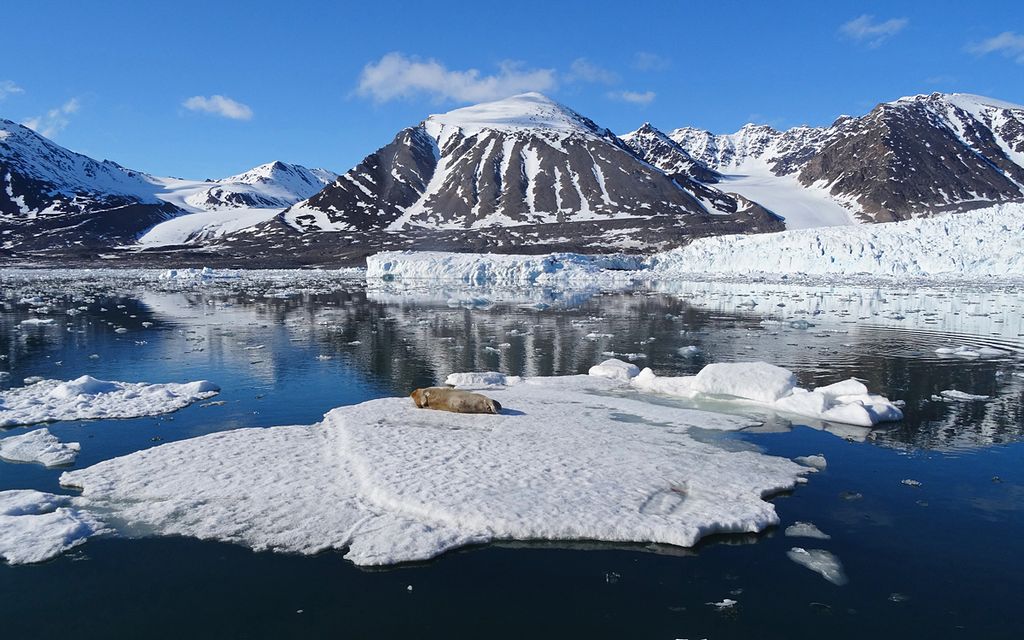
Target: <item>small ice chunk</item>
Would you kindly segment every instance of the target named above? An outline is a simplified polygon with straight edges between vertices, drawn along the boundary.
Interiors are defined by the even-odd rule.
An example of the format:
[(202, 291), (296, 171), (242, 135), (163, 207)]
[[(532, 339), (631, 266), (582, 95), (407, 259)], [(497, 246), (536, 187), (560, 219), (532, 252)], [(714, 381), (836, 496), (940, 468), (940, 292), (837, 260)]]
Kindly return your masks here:
[(989, 400), (991, 396), (985, 395), (980, 395), (972, 394), (956, 390), (945, 390), (940, 393), (941, 398), (956, 401), (980, 401)]
[(637, 365), (613, 358), (606, 360), (599, 364), (591, 367), (588, 372), (588, 375), (602, 377), (625, 382), (635, 377), (641, 372)]
[(908, 486), (917, 488), (922, 486), (922, 482), (912, 479), (905, 479), (901, 481), (901, 484)]
[(50, 325), (54, 323), (54, 320), (51, 318), (42, 319), (44, 318), (32, 318), (21, 321), (19, 325), (33, 326)]
[(80, 443), (62, 443), (44, 427), (21, 435), (6, 437), (0, 441), (0, 458), (17, 462), (36, 462), (49, 467), (73, 463), (80, 450)]
[(797, 522), (785, 528), (784, 535), (788, 537), (799, 537), (821, 539), (826, 540), (831, 539), (831, 536), (821, 531), (817, 526), (812, 523), (804, 522)]
[(790, 393), (796, 385), (796, 378), (792, 371), (763, 362), (744, 362), (742, 363), (718, 363), (705, 366), (697, 375), (694, 381), (695, 390), (707, 394), (733, 396), (765, 402), (773, 402)]
[(729, 598), (725, 598), (719, 602), (707, 602), (706, 604), (714, 607), (719, 610), (729, 609), (735, 606), (739, 602)]
[(794, 458), (794, 461), (799, 464), (819, 470), (824, 470), (827, 466), (827, 461), (823, 454), (815, 454), (817, 455), (801, 456)]
[(691, 345), (689, 346), (683, 347), (677, 350), (680, 356), (687, 357), (692, 357), (698, 354), (701, 350), (695, 345)]
[(786, 553), (791, 560), (817, 573), (833, 584), (840, 585), (845, 585), (848, 581), (838, 558), (828, 551), (819, 549), (806, 549), (798, 547), (794, 547)]

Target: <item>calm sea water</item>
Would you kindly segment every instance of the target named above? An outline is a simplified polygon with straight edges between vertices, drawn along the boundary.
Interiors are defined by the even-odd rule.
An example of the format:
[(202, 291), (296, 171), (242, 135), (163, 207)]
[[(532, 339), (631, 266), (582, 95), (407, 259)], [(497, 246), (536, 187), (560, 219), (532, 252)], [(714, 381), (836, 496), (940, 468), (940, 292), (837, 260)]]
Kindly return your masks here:
[[(1024, 443), (1024, 344), (1021, 296), (1013, 292), (903, 292), (775, 286), (676, 285), (626, 292), (368, 290), (359, 280), (293, 283), (284, 278), (182, 287), (69, 275), (39, 279), (4, 274), (0, 329), (3, 387), (19, 386), (27, 376), (70, 379), (86, 373), (104, 379), (159, 382), (210, 379), (222, 386), (221, 405), (191, 407), (167, 416), (129, 420), (55, 423), (48, 428), (63, 440), (83, 443), (75, 468), (166, 442), (239, 427), (313, 423), (332, 407), (408, 392), (458, 370), (494, 370), (527, 375), (579, 374), (612, 352), (663, 374), (693, 374), (709, 361), (764, 360), (795, 370), (805, 387), (860, 376), (873, 391), (906, 401), (906, 420), (869, 433), (757, 414), (764, 428), (721, 436), (723, 446), (752, 447), (786, 457), (822, 452), (830, 463), (807, 484), (774, 500), (784, 526), (755, 536), (719, 536), (690, 549), (638, 545), (511, 543), (464, 549), (426, 563), (367, 571), (353, 566), (335, 552), (305, 558), (183, 538), (98, 538), (48, 563), (0, 568), (0, 617), (4, 638), (357, 637), (903, 638), (1018, 638), (1024, 628)], [(56, 480), (64, 469), (0, 462), (0, 489), (27, 488), (63, 493)], [(842, 561), (850, 582), (838, 587), (786, 558), (793, 546), (828, 549)], [(935, 348), (962, 344), (1000, 348), (1004, 357), (978, 359), (939, 357)], [(807, 520), (833, 536), (827, 541), (784, 537), (782, 527)], [(939, 402), (931, 396), (948, 389), (992, 396), (985, 402)], [(20, 326), (19, 321), (39, 315), (58, 319), (50, 326)], [(36, 314), (22, 300), (36, 296), (46, 308)], [(739, 604), (721, 611), (709, 604), (725, 597)]]

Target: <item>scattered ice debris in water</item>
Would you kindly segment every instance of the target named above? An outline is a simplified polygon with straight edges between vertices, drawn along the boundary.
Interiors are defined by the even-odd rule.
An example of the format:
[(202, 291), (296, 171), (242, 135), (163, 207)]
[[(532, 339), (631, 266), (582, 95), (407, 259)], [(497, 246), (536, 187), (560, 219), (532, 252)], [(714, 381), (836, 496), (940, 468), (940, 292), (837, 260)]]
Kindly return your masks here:
[(829, 551), (818, 549), (806, 549), (798, 547), (794, 547), (786, 553), (791, 560), (817, 573), (830, 582), (842, 586), (848, 582), (839, 559)]
[(406, 589), (408, 592), (412, 592), (413, 590), (413, 586), (410, 584), (408, 584)]
[(953, 356), (964, 358), (998, 358), (1010, 355), (1010, 352), (1003, 350), (990, 347), (980, 347), (959, 346), (955, 347), (942, 347), (935, 349), (935, 354)]
[(799, 464), (819, 470), (824, 470), (827, 466), (827, 461), (823, 454), (815, 454), (817, 455), (804, 456), (800, 456), (793, 459)]
[(694, 345), (683, 347), (678, 350), (679, 355), (686, 357), (692, 357), (700, 353), (700, 348)]
[(611, 338), (615, 336), (613, 334), (605, 333), (601, 333), (591, 332), (584, 336), (585, 339), (594, 341), (599, 340), (605, 338)]
[(839, 494), (841, 499), (848, 501), (854, 501), (862, 499), (863, 497), (862, 493), (851, 491), (844, 491)]
[(713, 397), (719, 399), (730, 396), (740, 403), (753, 404), (790, 414), (863, 427), (871, 427), (881, 422), (902, 420), (902, 412), (891, 400), (876, 394), (871, 394), (862, 382), (854, 378), (810, 390), (797, 387), (795, 375), (789, 370), (762, 362), (715, 363), (706, 366), (694, 376), (670, 377), (657, 376), (649, 367), (639, 372), (636, 366), (611, 358), (591, 368), (589, 374), (628, 382), (638, 390), (686, 398)]
[(61, 484), (82, 489), (78, 504), (121, 524), (124, 535), (184, 535), (242, 543), (251, 547), (312, 554), (329, 549), (347, 549), (346, 557), (360, 566), (429, 559), (452, 548), (496, 540), (589, 540), (658, 543), (690, 547), (705, 535), (760, 531), (780, 521), (769, 496), (792, 488), (807, 469), (787, 459), (752, 451), (729, 451), (695, 436), (694, 430), (737, 430), (750, 424), (746, 418), (664, 405), (614, 393), (622, 384), (595, 376), (531, 377), (487, 393), (512, 411), (492, 416), (419, 411), (406, 397), (377, 399), (332, 410), (318, 425), (238, 429), (172, 442), (61, 475)]
[(606, 584), (617, 584), (620, 580), (622, 576), (618, 573), (613, 571), (605, 572), (605, 580)]
[(722, 610), (729, 609), (735, 606), (739, 602), (735, 600), (729, 598), (725, 598), (719, 602), (710, 602), (704, 603), (714, 607), (718, 610)]
[(811, 538), (827, 540), (831, 539), (831, 536), (821, 531), (817, 526), (812, 523), (804, 522), (797, 522), (787, 527), (784, 531), (784, 535), (788, 537), (796, 537)]
[(119, 327), (115, 329), (115, 333), (125, 333), (129, 330), (128, 329), (123, 327)]
[(227, 401), (219, 400), (217, 401), (206, 402), (199, 405), (200, 407), (205, 408), (209, 407), (222, 406), (226, 404)]
[(70, 464), (74, 461), (80, 450), (80, 443), (63, 443), (46, 428), (42, 428), (17, 436), (9, 436), (0, 440), (0, 458), (10, 461), (19, 462), (34, 462), (49, 467)]
[(58, 495), (32, 490), (9, 490), (0, 492), (0, 557), (11, 564), (23, 564), (45, 561), (84, 542), (90, 537), (106, 531), (102, 522), (92, 514), (73, 506), (75, 500), (69, 496)]
[(323, 361), (332, 360), (333, 356), (326, 354), (321, 354), (317, 356), (317, 360)]
[(980, 395), (972, 394), (956, 390), (944, 390), (937, 396), (931, 396), (934, 401), (950, 400), (948, 401), (982, 401), (989, 400), (991, 396), (985, 395)]
[(7, 390), (0, 394), (0, 428), (64, 420), (77, 420), (107, 418), (129, 418), (169, 413), (217, 394), (220, 388), (208, 381), (158, 384), (115, 382), (105, 381), (84, 375), (72, 381), (40, 380), (29, 386)]
[(152, 327), (154, 323), (149, 321), (144, 321), (140, 324), (143, 328), (147, 328)]
[(888, 596), (888, 601), (895, 603), (901, 603), (909, 600), (909, 596), (898, 592), (894, 592)]
[(912, 479), (902, 479), (901, 484), (908, 486), (917, 488), (922, 486), (922, 482)]

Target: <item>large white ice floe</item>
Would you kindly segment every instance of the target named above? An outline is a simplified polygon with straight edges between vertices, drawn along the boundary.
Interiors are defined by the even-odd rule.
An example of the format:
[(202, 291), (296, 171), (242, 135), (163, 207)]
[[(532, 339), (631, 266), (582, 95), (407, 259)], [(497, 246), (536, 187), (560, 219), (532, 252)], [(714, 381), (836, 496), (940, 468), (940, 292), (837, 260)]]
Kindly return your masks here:
[(786, 555), (793, 561), (817, 573), (830, 582), (840, 586), (845, 585), (848, 581), (841, 563), (837, 557), (827, 550), (815, 549), (808, 550), (800, 547), (793, 547)]
[(0, 459), (17, 462), (36, 462), (49, 467), (69, 464), (73, 462), (80, 450), (80, 443), (63, 443), (46, 429), (40, 428), (21, 435), (4, 437), (0, 442)]
[(657, 376), (649, 367), (637, 372), (637, 366), (615, 359), (610, 359), (592, 368), (589, 374), (621, 381), (627, 381), (638, 390), (691, 399), (709, 398), (765, 407), (782, 413), (864, 427), (870, 427), (882, 422), (902, 420), (902, 412), (893, 402), (882, 396), (870, 393), (863, 383), (855, 379), (850, 379), (830, 385), (809, 390), (796, 386), (796, 376), (789, 370), (762, 362), (717, 363), (707, 365), (695, 376), (671, 377)]
[(86, 541), (89, 537), (105, 530), (101, 521), (94, 515), (73, 506), (74, 498), (31, 490), (0, 491), (0, 558), (11, 564), (20, 564), (44, 561)]
[(6, 390), (0, 397), (0, 427), (7, 427), (65, 420), (74, 420), (141, 417), (173, 412), (197, 401), (211, 397), (219, 392), (219, 387), (208, 381), (156, 384), (105, 381), (85, 375), (71, 381), (43, 380), (27, 386)]
[(734, 430), (752, 425), (746, 418), (656, 404), (637, 392), (621, 394), (622, 383), (595, 376), (507, 379), (502, 387), (489, 375), (464, 379), (506, 407), (500, 415), (470, 415), (417, 409), (409, 398), (385, 398), (333, 410), (317, 425), (228, 431), (162, 445), (61, 475), (61, 485), (80, 488), (83, 507), (101, 514), (124, 535), (182, 535), (240, 543), (255, 548), (307, 553), (347, 548), (347, 559), (364, 566), (428, 559), (456, 547), (495, 540), (592, 540), (693, 545), (706, 534), (757, 531), (779, 522), (773, 505), (764, 498), (795, 486), (809, 470), (789, 460), (752, 451), (729, 451), (689, 432), (693, 429)]

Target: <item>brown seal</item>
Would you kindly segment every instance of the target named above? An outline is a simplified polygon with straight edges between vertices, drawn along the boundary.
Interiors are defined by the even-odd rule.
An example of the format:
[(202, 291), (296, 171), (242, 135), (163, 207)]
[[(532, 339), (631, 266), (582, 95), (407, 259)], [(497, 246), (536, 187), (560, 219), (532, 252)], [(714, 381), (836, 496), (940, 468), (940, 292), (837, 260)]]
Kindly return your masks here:
[(496, 401), (481, 394), (445, 387), (416, 388), (410, 395), (413, 399), (417, 407), (461, 413), (483, 413), (496, 414), (501, 411), (501, 405)]

